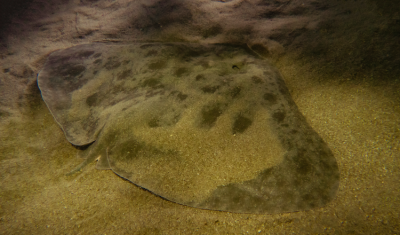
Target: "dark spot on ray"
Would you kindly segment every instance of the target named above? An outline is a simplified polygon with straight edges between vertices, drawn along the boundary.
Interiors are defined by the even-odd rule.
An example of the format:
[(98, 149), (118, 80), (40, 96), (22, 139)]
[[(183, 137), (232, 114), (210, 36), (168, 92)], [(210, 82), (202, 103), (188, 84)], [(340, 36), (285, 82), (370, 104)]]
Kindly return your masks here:
[(252, 80), (255, 84), (259, 84), (263, 83), (262, 79), (256, 76), (254, 76), (253, 75)]
[(115, 87), (114, 85), (110, 91), (113, 95), (115, 95), (124, 91), (125, 90), (123, 86), (119, 85), (115, 85)]
[(232, 68), (232, 69), (236, 69), (239, 70), (239, 67), (237, 65), (233, 65)]
[(277, 80), (276, 82), (278, 86), (280, 92), (285, 95), (287, 96), (291, 95), (290, 94), (283, 80)]
[(79, 75), (86, 70), (86, 67), (82, 65), (81, 65), (68, 64), (63, 66), (60, 72), (61, 75), (65, 77), (75, 77)]
[(147, 98), (152, 97), (153, 97), (159, 94), (161, 95), (165, 93), (165, 91), (163, 90), (148, 90), (146, 93), (145, 97)]
[(131, 75), (132, 74), (132, 70), (130, 69), (128, 70), (126, 70), (119, 74), (117, 78), (117, 80), (121, 80), (125, 79)]
[(181, 92), (174, 90), (176, 91), (173, 91), (169, 94), (172, 96), (176, 95), (177, 98), (181, 101), (185, 100), (188, 96), (189, 95), (184, 94)]
[(222, 113), (222, 111), (220, 107), (218, 106), (212, 106), (210, 107), (205, 107), (203, 108), (201, 113), (202, 117), (201, 124), (203, 127), (207, 127), (210, 128), (214, 125), (217, 119)]
[(92, 51), (82, 51), (84, 52), (80, 52), (77, 56), (78, 57), (84, 58), (85, 59), (90, 56), (94, 54), (96, 52)]
[(304, 175), (310, 173), (313, 169), (311, 165), (306, 158), (305, 153), (306, 155), (306, 151), (303, 149), (299, 149), (297, 155), (293, 157), (293, 162), (296, 166), (295, 170), (296, 168), (297, 173)]
[(150, 78), (145, 80), (142, 83), (142, 87), (160, 88), (164, 87), (163, 86), (160, 82), (160, 79)]
[(263, 99), (266, 101), (268, 101), (268, 105), (273, 105), (277, 103), (277, 100), (276, 95), (270, 93), (266, 93), (263, 95)]
[(282, 14), (282, 12), (278, 10), (269, 10), (265, 12), (260, 14), (259, 16), (261, 17), (270, 19), (280, 15)]
[(180, 77), (184, 74), (188, 72), (189, 71), (185, 68), (179, 68), (175, 71), (175, 75), (178, 77)]
[(285, 95), (289, 94), (288, 90), (287, 89), (279, 88), (279, 90), (281, 94), (285, 94)]
[(236, 98), (240, 93), (241, 91), (241, 87), (237, 87), (233, 88), (230, 92), (230, 94), (232, 98)]
[(197, 80), (195, 81), (205, 80), (205, 78), (203, 74), (198, 74), (200, 75), (197, 75), (195, 79)]
[(96, 59), (93, 63), (97, 65), (102, 63), (102, 59)]
[(93, 55), (93, 58), (97, 58), (101, 56), (103, 54), (101, 53), (97, 53)]
[(159, 70), (165, 68), (167, 64), (165, 61), (161, 60), (160, 61), (154, 62), (149, 64), (148, 68), (152, 70)]
[(184, 100), (189, 96), (180, 92), (179, 93), (177, 96), (182, 102)]
[(108, 70), (110, 70), (118, 68), (121, 64), (121, 62), (116, 58), (118, 57), (113, 56), (115, 57), (109, 57), (107, 61), (104, 66)]
[(272, 116), (275, 121), (279, 123), (280, 123), (285, 119), (286, 113), (283, 111), (277, 111), (279, 112), (275, 112)]
[(158, 127), (160, 127), (159, 120), (158, 118), (152, 118), (148, 123), (149, 127), (153, 128)]
[(252, 120), (249, 119), (241, 115), (239, 115), (235, 120), (233, 125), (232, 132), (234, 134), (238, 133), (242, 133), (252, 124)]
[(200, 89), (205, 93), (214, 93), (218, 88), (219, 90), (219, 86), (205, 86)]
[(154, 56), (158, 54), (158, 51), (154, 50), (149, 50), (147, 54), (146, 53), (145, 57)]
[(217, 24), (215, 25), (214, 25), (207, 29), (202, 32), (202, 35), (204, 38), (213, 37), (221, 33), (222, 33), (223, 29), (221, 26), (222, 25)]
[(86, 104), (89, 106), (96, 106), (97, 104), (98, 98), (98, 94), (97, 92), (93, 94), (86, 98)]

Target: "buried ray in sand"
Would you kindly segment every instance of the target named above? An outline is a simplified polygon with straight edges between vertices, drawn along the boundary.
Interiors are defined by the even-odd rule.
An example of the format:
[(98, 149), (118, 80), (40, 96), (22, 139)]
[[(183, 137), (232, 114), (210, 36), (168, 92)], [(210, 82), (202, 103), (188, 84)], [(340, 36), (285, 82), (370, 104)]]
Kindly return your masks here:
[(63, 130), (68, 141), (77, 146), (88, 146), (78, 154), (86, 159), (76, 170), (81, 169), (87, 164), (98, 158), (97, 169), (109, 169), (131, 182), (173, 202), (198, 208), (243, 213), (276, 213), (306, 210), (323, 206), (334, 198), (339, 184), (339, 170), (333, 154), (321, 138), (308, 124), (296, 106), (277, 70), (266, 61), (260, 58), (245, 46), (173, 43), (167, 44), (153, 43), (109, 44), (98, 43), (77, 46), (52, 53), (38, 76), (38, 84), (44, 100), (55, 119)]

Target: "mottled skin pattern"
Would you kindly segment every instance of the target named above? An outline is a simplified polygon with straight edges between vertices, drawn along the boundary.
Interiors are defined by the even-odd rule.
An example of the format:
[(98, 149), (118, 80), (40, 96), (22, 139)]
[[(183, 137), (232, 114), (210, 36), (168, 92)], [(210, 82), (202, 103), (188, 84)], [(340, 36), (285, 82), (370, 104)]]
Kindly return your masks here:
[[(87, 159), (78, 169), (99, 157), (98, 169), (110, 169), (120, 176), (169, 200), (186, 205), (206, 209), (245, 213), (276, 213), (306, 210), (323, 206), (334, 198), (339, 184), (339, 170), (333, 154), (321, 138), (308, 124), (297, 108), (277, 70), (246, 46), (185, 44), (181, 43), (171, 44), (99, 44), (82, 45), (55, 52), (50, 56), (38, 77), (38, 82), (43, 98), (57, 122), (63, 130), (68, 141), (77, 146), (91, 145), (80, 153)], [(260, 146), (276, 145), (282, 150), (279, 162), (261, 169), (243, 165), (244, 171), (253, 174), (245, 179), (228, 171), (216, 175), (230, 179), (226, 184), (218, 183), (210, 188), (205, 187), (191, 188), (200, 175), (194, 171), (182, 178), (167, 170), (176, 167), (178, 173), (197, 164), (201, 165), (201, 159), (187, 160), (180, 149), (188, 140), (189, 133), (200, 133), (206, 136), (199, 142), (208, 142), (224, 124), (230, 126), (225, 133), (226, 138), (246, 136), (258, 122), (257, 116), (266, 114), (271, 139)], [(147, 141), (146, 133), (164, 134), (163, 129), (171, 133), (181, 133), (179, 145), (157, 144), (163, 137), (153, 136), (156, 142)], [(195, 156), (204, 156), (220, 151), (218, 146), (207, 149), (206, 155), (202, 155), (196, 150)], [(185, 197), (185, 186), (189, 192), (197, 192), (200, 196)], [(165, 168), (155, 168), (152, 162), (159, 162)], [(212, 167), (212, 158), (208, 158), (204, 165), (211, 163), (208, 168)], [(136, 133), (137, 128), (145, 130), (142, 134)], [(257, 155), (253, 161), (264, 159)], [(257, 136), (252, 142), (261, 141)], [(172, 164), (167, 168), (165, 162)], [(241, 167), (235, 163), (232, 167)], [(275, 137), (278, 143), (272, 142)]]

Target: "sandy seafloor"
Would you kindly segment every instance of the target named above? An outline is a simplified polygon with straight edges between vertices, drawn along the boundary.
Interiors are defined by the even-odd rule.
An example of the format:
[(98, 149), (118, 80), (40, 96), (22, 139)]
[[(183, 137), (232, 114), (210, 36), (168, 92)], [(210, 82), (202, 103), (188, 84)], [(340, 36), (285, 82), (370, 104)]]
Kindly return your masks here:
[[(383, 1), (275, 1), (276, 6), (268, 5), (268, 1), (161, 1), (80, 1), (33, 1), (17, 6), (2, 29), (0, 71), (1, 112), (0, 131), (0, 234), (400, 234), (400, 143), (400, 96), (399, 57), (400, 17), (397, 4)], [(308, 211), (268, 215), (239, 214), (190, 208), (167, 201), (120, 178), (111, 171), (95, 170), (95, 163), (90, 164), (81, 173), (70, 176), (65, 175), (82, 162), (76, 156), (78, 150), (66, 141), (62, 131), (47, 109), (35, 84), (36, 75), (50, 52), (76, 45), (98, 41), (139, 41), (231, 42), (263, 45), (268, 52), (264, 56), (279, 68), (295, 102), (310, 124), (326, 142), (334, 153), (340, 168), (340, 186), (336, 198), (325, 207)]]

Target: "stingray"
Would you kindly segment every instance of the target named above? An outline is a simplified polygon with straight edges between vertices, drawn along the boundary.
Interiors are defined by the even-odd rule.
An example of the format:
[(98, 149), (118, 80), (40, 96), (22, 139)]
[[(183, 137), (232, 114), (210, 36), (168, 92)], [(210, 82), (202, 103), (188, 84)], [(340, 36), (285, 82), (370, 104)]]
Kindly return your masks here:
[(138, 43), (120, 44), (95, 43), (76, 46), (54, 52), (49, 56), (37, 79), (42, 97), (54, 118), (62, 129), (67, 140), (75, 146), (83, 146), (78, 154), (84, 161), (74, 172), (80, 171), (88, 164), (98, 159), (96, 168), (111, 170), (121, 177), (167, 200), (196, 208), (242, 213), (276, 213), (300, 211), (323, 207), (335, 197), (339, 183), (339, 171), (334, 155), (319, 135), (312, 129), (298, 109), (277, 69), (245, 45), (173, 43)]

